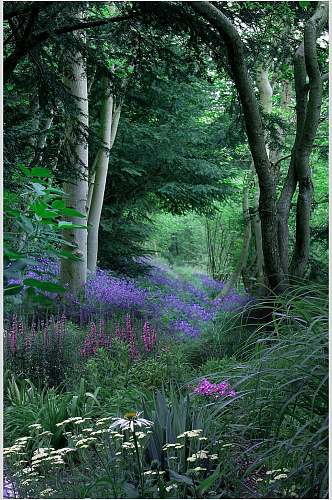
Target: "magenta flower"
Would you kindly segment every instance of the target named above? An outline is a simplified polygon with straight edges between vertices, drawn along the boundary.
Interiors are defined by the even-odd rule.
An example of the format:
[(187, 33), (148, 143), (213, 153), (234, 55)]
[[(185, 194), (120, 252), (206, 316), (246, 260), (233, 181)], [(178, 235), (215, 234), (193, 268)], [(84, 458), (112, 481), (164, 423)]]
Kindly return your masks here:
[(17, 319), (16, 315), (13, 315), (12, 325), (9, 334), (9, 339), (10, 349), (12, 353), (16, 353), (17, 351)]
[(150, 326), (147, 321), (145, 321), (143, 327), (143, 342), (144, 348), (147, 353), (151, 352), (155, 346), (157, 341), (157, 333), (155, 329), (151, 329)]
[(235, 397), (237, 394), (235, 390), (230, 388), (229, 384), (226, 380), (216, 384), (211, 382), (207, 379), (203, 379), (194, 390), (193, 393), (198, 395), (207, 396), (211, 396), (217, 399), (223, 396)]

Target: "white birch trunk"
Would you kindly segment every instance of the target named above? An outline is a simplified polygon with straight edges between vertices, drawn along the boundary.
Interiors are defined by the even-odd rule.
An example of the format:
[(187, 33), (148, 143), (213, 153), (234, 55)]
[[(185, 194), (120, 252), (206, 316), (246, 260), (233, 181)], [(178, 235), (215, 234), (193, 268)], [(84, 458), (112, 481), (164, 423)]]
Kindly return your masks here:
[[(77, 52), (72, 54), (69, 63), (68, 73), (64, 82), (72, 96), (77, 108), (77, 117), (68, 119), (66, 134), (66, 146), (68, 149), (68, 155), (72, 163), (76, 165), (76, 172), (73, 176), (73, 182), (66, 182), (63, 187), (66, 194), (66, 205), (78, 211), (85, 217), (66, 217), (67, 220), (75, 224), (86, 224), (88, 187), (88, 145), (87, 138), (88, 116), (88, 105), (87, 82), (86, 63), (81, 53)], [(87, 230), (83, 228), (77, 228), (73, 229), (65, 230), (63, 236), (70, 244), (75, 245), (75, 249), (73, 253), (81, 259), (77, 261), (65, 259), (61, 260), (61, 279), (62, 283), (67, 284), (70, 291), (75, 294), (85, 285), (87, 276)]]
[(94, 164), (94, 171), (89, 189), (88, 206), (89, 204), (88, 217), (88, 268), (89, 272), (94, 273), (97, 265), (98, 249), (98, 236), (106, 183), (107, 177), (110, 151), (114, 143), (117, 131), (121, 110), (121, 106), (115, 107), (115, 101), (111, 91), (110, 81), (106, 77), (103, 82), (104, 86), (104, 95), (101, 112), (100, 127), (100, 138), (102, 143), (98, 151)]

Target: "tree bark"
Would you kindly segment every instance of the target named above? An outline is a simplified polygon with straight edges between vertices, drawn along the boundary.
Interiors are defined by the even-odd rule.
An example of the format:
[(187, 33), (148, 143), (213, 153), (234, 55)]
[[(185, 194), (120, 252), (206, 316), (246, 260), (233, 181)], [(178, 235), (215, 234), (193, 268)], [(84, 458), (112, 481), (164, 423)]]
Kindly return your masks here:
[(40, 131), (37, 140), (34, 158), (31, 163), (33, 165), (38, 165), (42, 163), (44, 153), (47, 141), (47, 134), (52, 125), (53, 119), (53, 111), (51, 108), (44, 118), (40, 120)]
[(246, 63), (243, 43), (237, 31), (229, 19), (210, 2), (189, 2), (195, 11), (199, 13), (219, 31), (225, 43), (234, 82), (238, 91), (243, 111), (249, 145), (259, 181), (260, 191), (259, 209), (262, 231), (265, 269), (270, 287), (275, 290), (280, 290), (283, 286), (283, 275), (279, 257), (277, 234), (277, 212), (275, 196), (276, 190), (274, 175), (269, 160), (265, 145), (264, 130), (258, 104)]
[(322, 78), (318, 62), (316, 42), (318, 35), (320, 31), (327, 21), (328, 17), (328, 6), (327, 2), (319, 2), (315, 14), (310, 18), (305, 27), (304, 32), (304, 55), (306, 70), (309, 80), (309, 94), (301, 138), (299, 146), (296, 151), (296, 172), (299, 188), (296, 213), (296, 238), (292, 261), (290, 267), (290, 275), (298, 277), (303, 277), (309, 260), (310, 244), (310, 220), (313, 188), (311, 179), (310, 158), (319, 123), (322, 100)]
[(100, 138), (102, 143), (97, 154), (94, 164), (94, 171), (91, 184), (89, 188), (88, 235), (88, 268), (89, 272), (94, 273), (96, 269), (98, 252), (98, 235), (107, 177), (110, 151), (114, 144), (119, 122), (121, 110), (121, 105), (116, 105), (115, 99), (111, 93), (111, 86), (108, 78), (104, 77), (103, 86), (104, 84), (104, 95), (101, 112), (100, 127)]
[[(314, 91), (315, 98), (311, 97), (311, 108), (315, 107), (313, 101), (318, 107), (314, 113), (316, 122), (308, 120), (307, 108), (308, 104), (308, 93), (314, 78), (309, 79), (309, 86), (306, 82), (308, 68), (305, 56), (305, 46), (303, 41), (295, 53), (293, 64), (296, 100), (296, 135), (292, 149), (291, 158), (287, 175), (278, 203), (278, 235), (279, 249), (281, 262), (285, 275), (292, 274), (302, 277), (309, 257), (310, 233), (310, 225), (309, 227), (312, 188), (311, 183), (311, 176), (309, 166), (309, 158), (312, 148), (314, 138), (316, 134), (320, 112), (321, 94), (320, 86), (317, 77), (313, 88), (318, 87), (318, 93)], [(304, 175), (301, 184), (301, 196), (299, 196), (296, 224), (296, 243), (291, 265), (289, 268), (289, 231), (288, 222), (291, 204), (298, 182), (302, 166)], [(311, 34), (310, 41), (311, 51), (315, 52), (316, 40), (327, 19), (327, 9), (322, 1), (309, 22), (314, 24), (318, 21), (315, 35)], [(304, 136), (305, 125), (310, 131), (311, 139), (307, 145), (307, 140)], [(298, 158), (300, 162), (300, 171), (298, 167)], [(317, 65), (314, 73), (317, 74)], [(301, 266), (296, 266), (297, 261)]]
[(244, 224), (243, 243), (241, 252), (239, 260), (237, 266), (222, 290), (219, 296), (224, 297), (229, 293), (231, 289), (237, 282), (241, 275), (241, 273), (247, 262), (251, 237), (251, 228), (249, 206), (249, 191), (250, 187), (249, 183), (244, 187), (243, 196), (243, 214)]
[[(76, 106), (76, 115), (69, 118), (67, 123), (66, 138), (66, 145), (68, 152), (68, 157), (72, 165), (75, 165), (75, 175), (78, 178), (71, 182), (66, 182), (63, 187), (66, 197), (68, 206), (80, 212), (85, 217), (67, 217), (74, 224), (86, 224), (88, 185), (88, 143), (87, 138), (88, 116), (88, 106), (87, 83), (86, 62), (80, 52), (74, 52), (69, 57), (68, 61), (69, 65), (65, 79), (65, 84)], [(68, 289), (75, 294), (83, 287), (86, 282), (87, 274), (87, 230), (84, 228), (73, 228), (64, 231), (64, 239), (71, 245), (75, 246), (74, 254), (81, 259), (76, 261), (65, 259), (61, 259), (61, 279), (62, 283), (68, 285)], [(69, 246), (64, 249), (69, 250), (73, 247)]]
[[(253, 173), (254, 185), (256, 186), (256, 190), (254, 194), (254, 199), (253, 210), (254, 214), (252, 220), (252, 226), (255, 240), (256, 258), (255, 262), (256, 266), (256, 278), (257, 282), (256, 287), (256, 293), (262, 295), (266, 290), (264, 275), (264, 263), (263, 242), (261, 224), (259, 213), (259, 205), (260, 191), (256, 181), (257, 177), (253, 163), (251, 163), (251, 169)], [(259, 92), (259, 99), (264, 113), (269, 114), (272, 112), (272, 102), (273, 90), (269, 78), (269, 68), (265, 68), (261, 65), (257, 72), (257, 76), (256, 81)], [(266, 147), (268, 155), (271, 161), (271, 152)]]

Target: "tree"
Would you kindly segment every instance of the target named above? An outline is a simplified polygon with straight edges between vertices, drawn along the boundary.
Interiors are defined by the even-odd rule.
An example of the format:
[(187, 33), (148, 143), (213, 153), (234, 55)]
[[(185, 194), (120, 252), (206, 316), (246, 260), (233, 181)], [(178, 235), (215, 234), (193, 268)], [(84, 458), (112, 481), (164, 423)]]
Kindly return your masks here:
[(104, 94), (101, 108), (100, 127), (100, 138), (102, 142), (97, 154), (93, 167), (92, 178), (89, 189), (88, 212), (88, 260), (87, 264), (90, 272), (94, 273), (96, 269), (98, 252), (98, 237), (101, 215), (104, 199), (105, 188), (107, 177), (109, 158), (110, 151), (114, 143), (120, 118), (121, 108), (121, 101), (117, 102), (116, 96), (112, 95), (111, 83), (108, 77), (103, 77), (103, 90)]
[[(76, 111), (76, 116), (72, 116), (67, 120), (66, 137), (66, 147), (68, 151), (68, 157), (76, 166), (77, 180), (64, 182), (64, 189), (68, 205), (77, 212), (69, 219), (77, 226), (64, 229), (64, 238), (68, 243), (68, 248), (75, 247), (74, 254), (81, 259), (76, 261), (64, 259), (61, 260), (61, 283), (68, 284), (71, 293), (77, 293), (85, 283), (87, 276), (87, 232), (85, 224), (87, 220), (88, 174), (88, 142), (87, 137), (88, 115), (87, 71), (85, 58), (79, 49), (68, 55), (65, 84), (73, 100)], [(84, 41), (84, 35), (80, 35), (81, 40)]]
[[(191, 2), (194, 10), (203, 16), (219, 32), (227, 50), (228, 59), (235, 85), (238, 91), (243, 111), (249, 145), (259, 181), (260, 191), (259, 210), (262, 228), (263, 246), (265, 269), (269, 283), (272, 289), (277, 290), (283, 289), (287, 280), (281, 261), (282, 257), (279, 250), (277, 226), (278, 219), (276, 193), (276, 178), (267, 154), (262, 118), (247, 67), (244, 45), (240, 35), (231, 21), (220, 9), (208, 2)], [(322, 97), (322, 79), (317, 60), (316, 43), (317, 37), (327, 22), (327, 3), (319, 2), (316, 11), (307, 22), (304, 32), (304, 41), (296, 53), (296, 57), (301, 59), (301, 67), (295, 66), (294, 72), (295, 80), (300, 83), (302, 104), (297, 93), (297, 105), (298, 113), (302, 113), (303, 121), (297, 123), (297, 139), (294, 145), (291, 163), (295, 164), (289, 171), (288, 181), (291, 186), (288, 198), (292, 199), (294, 192), (292, 188), (299, 181), (299, 194), (297, 224), (297, 240), (290, 268), (291, 272), (297, 276), (302, 276), (308, 259), (310, 235), (309, 230), (311, 187), (309, 164), (310, 155), (319, 120)], [(306, 87), (304, 80), (307, 72), (309, 79), (310, 96), (307, 103), (304, 95)], [(302, 150), (297, 149), (300, 143)], [(282, 216), (279, 210), (279, 221)]]

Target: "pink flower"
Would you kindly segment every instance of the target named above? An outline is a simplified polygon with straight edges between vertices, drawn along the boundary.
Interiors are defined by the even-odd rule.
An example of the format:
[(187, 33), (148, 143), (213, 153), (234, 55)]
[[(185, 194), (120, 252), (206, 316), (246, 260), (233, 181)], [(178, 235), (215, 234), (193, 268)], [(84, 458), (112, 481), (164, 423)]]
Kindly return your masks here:
[(12, 325), (9, 334), (9, 338), (10, 350), (13, 352), (11, 353), (16, 353), (17, 351), (17, 319), (16, 315), (13, 315)]
[(230, 388), (228, 381), (223, 381), (217, 384), (212, 383), (207, 379), (203, 379), (194, 390), (194, 394), (206, 396), (212, 396), (217, 399), (223, 396), (228, 396), (235, 397), (237, 394), (235, 390)]
[(155, 329), (150, 329), (149, 323), (145, 321), (143, 327), (143, 342), (144, 348), (147, 353), (151, 352), (155, 346), (157, 341), (157, 333)]

